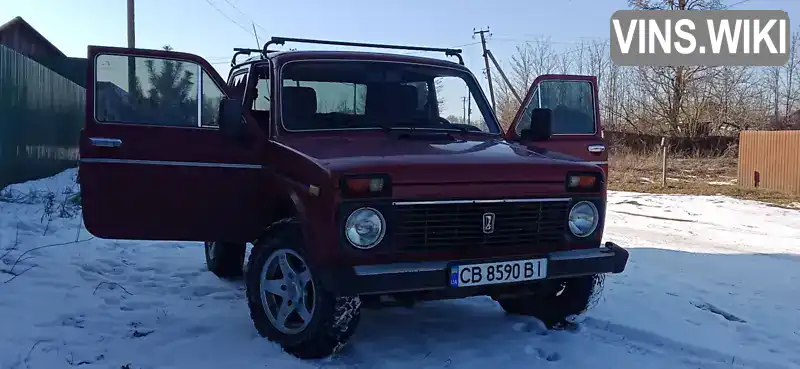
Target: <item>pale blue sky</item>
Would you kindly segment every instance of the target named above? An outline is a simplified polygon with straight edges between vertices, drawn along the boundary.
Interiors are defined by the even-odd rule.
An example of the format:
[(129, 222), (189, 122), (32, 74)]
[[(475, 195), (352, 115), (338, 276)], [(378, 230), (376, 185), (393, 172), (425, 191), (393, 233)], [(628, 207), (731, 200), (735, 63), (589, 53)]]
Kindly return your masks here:
[[(481, 73), (483, 66), (478, 38), (472, 39), (473, 28), (490, 27), (492, 34), (488, 43), (498, 59), (507, 60), (515, 45), (540, 37), (550, 37), (557, 47), (567, 47), (581, 39), (607, 39), (609, 35), (609, 18), (614, 11), (627, 8), (627, 0), (401, 0), (391, 1), (369, 0), (282, 0), (136, 0), (136, 46), (142, 48), (157, 48), (170, 43), (176, 50), (197, 54), (206, 58), (226, 78), (233, 47), (256, 47), (251, 25), (253, 21), (262, 43), (269, 36), (280, 36), (333, 39), (449, 47), (463, 45), (466, 64), (486, 86)], [(126, 0), (0, 0), (0, 24), (19, 14), (67, 55), (86, 57), (86, 45), (126, 46)], [(800, 0), (748, 0), (734, 9), (779, 9), (787, 11), (791, 19), (800, 19)], [(725, 0), (730, 5), (743, 0)]]

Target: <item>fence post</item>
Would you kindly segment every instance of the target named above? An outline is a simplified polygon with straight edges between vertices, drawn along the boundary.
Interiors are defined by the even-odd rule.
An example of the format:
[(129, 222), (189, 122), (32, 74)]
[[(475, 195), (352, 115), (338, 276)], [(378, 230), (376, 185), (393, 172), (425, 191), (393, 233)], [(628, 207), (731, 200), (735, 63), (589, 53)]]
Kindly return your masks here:
[(667, 186), (667, 148), (668, 146), (666, 137), (662, 137), (661, 143), (662, 149), (662, 187), (666, 188)]

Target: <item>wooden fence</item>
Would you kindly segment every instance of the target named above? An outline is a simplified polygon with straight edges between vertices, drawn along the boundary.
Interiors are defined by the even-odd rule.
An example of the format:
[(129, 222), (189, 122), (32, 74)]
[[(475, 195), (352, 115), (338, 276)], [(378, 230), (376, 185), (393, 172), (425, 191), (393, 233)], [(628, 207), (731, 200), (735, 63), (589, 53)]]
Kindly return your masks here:
[[(707, 136), (703, 137), (670, 137), (668, 140), (668, 151), (673, 154), (688, 155), (717, 156), (725, 154), (736, 155), (737, 146), (739, 138), (735, 136)], [(637, 152), (644, 152), (661, 151), (661, 146), (662, 136), (613, 131), (605, 131), (604, 134), (605, 139), (612, 150), (625, 149)]]
[(83, 125), (85, 101), (85, 89), (79, 85), (50, 69), (0, 44), (0, 189), (9, 184), (50, 176), (77, 164), (77, 147), (80, 130)]
[(744, 131), (740, 133), (739, 145), (738, 182), (741, 186), (753, 188), (760, 188), (800, 194), (800, 131)]

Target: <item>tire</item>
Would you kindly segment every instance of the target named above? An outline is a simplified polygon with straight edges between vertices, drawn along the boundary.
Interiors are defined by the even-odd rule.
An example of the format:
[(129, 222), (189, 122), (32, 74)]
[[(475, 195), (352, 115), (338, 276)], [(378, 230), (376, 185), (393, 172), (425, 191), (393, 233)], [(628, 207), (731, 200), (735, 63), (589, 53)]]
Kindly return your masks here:
[(562, 281), (554, 288), (545, 288), (535, 294), (514, 298), (497, 300), (501, 307), (509, 314), (531, 316), (541, 320), (548, 329), (559, 329), (571, 325), (567, 320), (570, 316), (579, 315), (589, 310), (602, 290), (604, 276), (600, 274), (570, 278)]
[[(268, 232), (267, 236), (258, 241), (251, 252), (245, 274), (246, 292), (251, 318), (259, 334), (271, 341), (280, 344), (285, 351), (301, 359), (317, 359), (327, 357), (344, 347), (354, 332), (360, 318), (361, 300), (356, 296), (336, 298), (326, 290), (324, 283), (314, 272), (314, 265), (309, 265), (300, 230), (297, 224), (289, 220), (276, 223)], [(275, 282), (262, 284), (262, 278)], [(288, 314), (280, 313), (288, 310)]]
[(215, 274), (217, 277), (225, 279), (237, 279), (243, 276), (243, 268), (246, 245), (245, 243), (233, 243), (205, 242), (204, 246), (205, 250), (206, 263), (208, 270)]

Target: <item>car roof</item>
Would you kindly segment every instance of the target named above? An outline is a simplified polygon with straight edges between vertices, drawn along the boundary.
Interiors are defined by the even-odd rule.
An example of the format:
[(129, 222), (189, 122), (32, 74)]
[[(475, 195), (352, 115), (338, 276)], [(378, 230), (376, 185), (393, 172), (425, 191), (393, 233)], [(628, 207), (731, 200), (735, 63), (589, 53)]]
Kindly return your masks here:
[[(313, 50), (292, 50), (288, 51), (276, 51), (267, 53), (267, 58), (277, 63), (283, 63), (296, 60), (327, 59), (381, 61), (413, 63), (440, 66), (468, 70), (465, 66), (453, 61), (436, 58), (411, 55), (375, 52), (353, 51)], [(236, 65), (240, 65), (256, 61), (265, 59), (263, 55), (259, 55), (248, 58)]]

